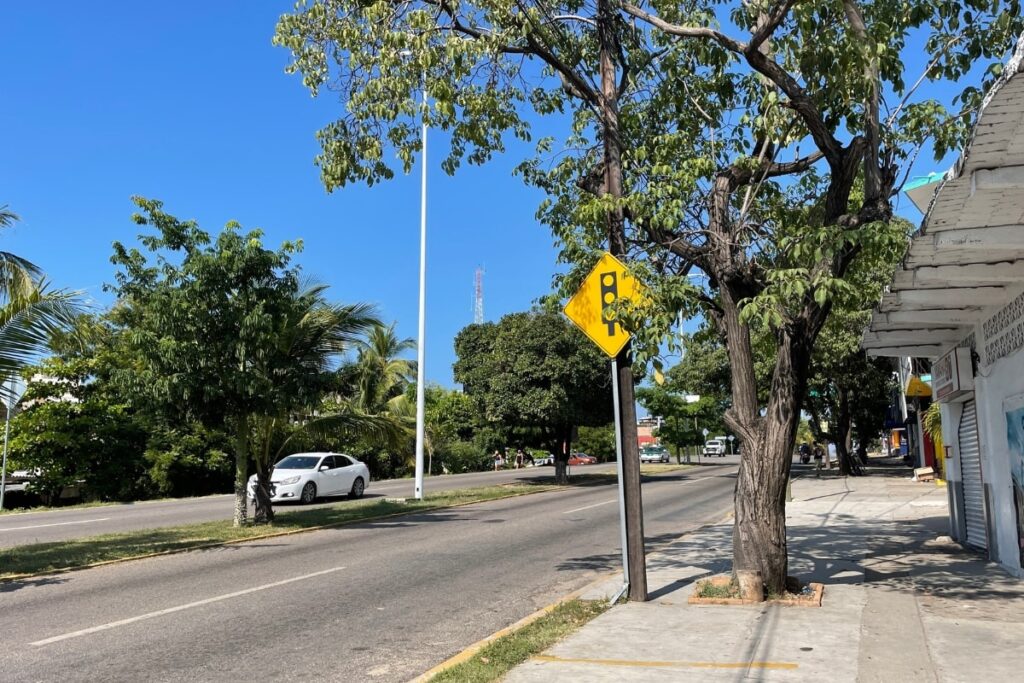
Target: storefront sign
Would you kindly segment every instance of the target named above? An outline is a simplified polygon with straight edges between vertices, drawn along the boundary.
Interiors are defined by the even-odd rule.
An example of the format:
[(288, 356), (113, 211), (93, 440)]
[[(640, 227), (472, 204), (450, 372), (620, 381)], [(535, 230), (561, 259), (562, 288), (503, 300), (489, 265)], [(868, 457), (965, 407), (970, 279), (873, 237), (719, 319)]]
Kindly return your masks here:
[(935, 362), (932, 366), (932, 384), (936, 399), (945, 402), (954, 401), (959, 398), (968, 396), (974, 391), (973, 380), (973, 368), (970, 348), (960, 347), (953, 350)]

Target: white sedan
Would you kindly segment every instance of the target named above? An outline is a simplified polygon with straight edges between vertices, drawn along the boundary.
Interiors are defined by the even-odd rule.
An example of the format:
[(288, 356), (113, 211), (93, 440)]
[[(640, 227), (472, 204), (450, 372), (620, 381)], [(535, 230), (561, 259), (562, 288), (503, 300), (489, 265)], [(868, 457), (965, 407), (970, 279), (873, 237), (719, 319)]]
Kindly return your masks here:
[[(365, 464), (348, 455), (329, 453), (302, 453), (289, 456), (276, 463), (271, 473), (272, 502), (297, 501), (311, 504), (317, 497), (347, 495), (351, 498), (361, 498), (370, 479), (369, 472)], [(255, 499), (256, 475), (252, 475), (248, 483), (248, 494), (250, 499)]]

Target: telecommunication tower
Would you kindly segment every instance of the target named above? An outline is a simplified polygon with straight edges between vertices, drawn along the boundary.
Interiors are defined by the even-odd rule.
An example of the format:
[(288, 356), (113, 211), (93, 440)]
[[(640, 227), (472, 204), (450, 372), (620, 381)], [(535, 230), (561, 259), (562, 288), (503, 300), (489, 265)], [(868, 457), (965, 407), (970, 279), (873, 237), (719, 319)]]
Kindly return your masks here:
[(484, 320), (483, 285), (483, 278), (484, 270), (480, 267), (476, 268), (474, 280), (474, 304), (473, 308), (475, 324), (482, 324)]

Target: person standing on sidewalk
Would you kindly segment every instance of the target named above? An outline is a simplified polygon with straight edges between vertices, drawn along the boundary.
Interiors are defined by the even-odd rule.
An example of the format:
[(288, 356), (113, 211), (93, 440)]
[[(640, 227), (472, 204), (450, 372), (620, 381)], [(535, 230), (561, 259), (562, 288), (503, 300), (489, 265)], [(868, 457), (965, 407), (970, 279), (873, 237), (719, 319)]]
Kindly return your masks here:
[(522, 448), (518, 448), (515, 457), (515, 469), (519, 469), (523, 467), (524, 463), (524, 454)]
[(813, 448), (813, 456), (815, 463), (816, 476), (820, 478), (820, 474), (822, 467), (822, 461), (824, 454), (824, 450), (819, 443), (815, 442)]

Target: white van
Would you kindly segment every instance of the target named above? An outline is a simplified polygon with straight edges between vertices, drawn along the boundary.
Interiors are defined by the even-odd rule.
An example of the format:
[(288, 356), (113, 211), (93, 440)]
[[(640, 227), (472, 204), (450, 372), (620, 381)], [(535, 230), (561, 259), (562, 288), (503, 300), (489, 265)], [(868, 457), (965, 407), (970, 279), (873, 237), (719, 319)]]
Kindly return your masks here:
[(727, 450), (727, 440), (725, 436), (718, 436), (708, 440), (705, 444), (703, 451), (703, 456), (714, 456), (725, 457)]

